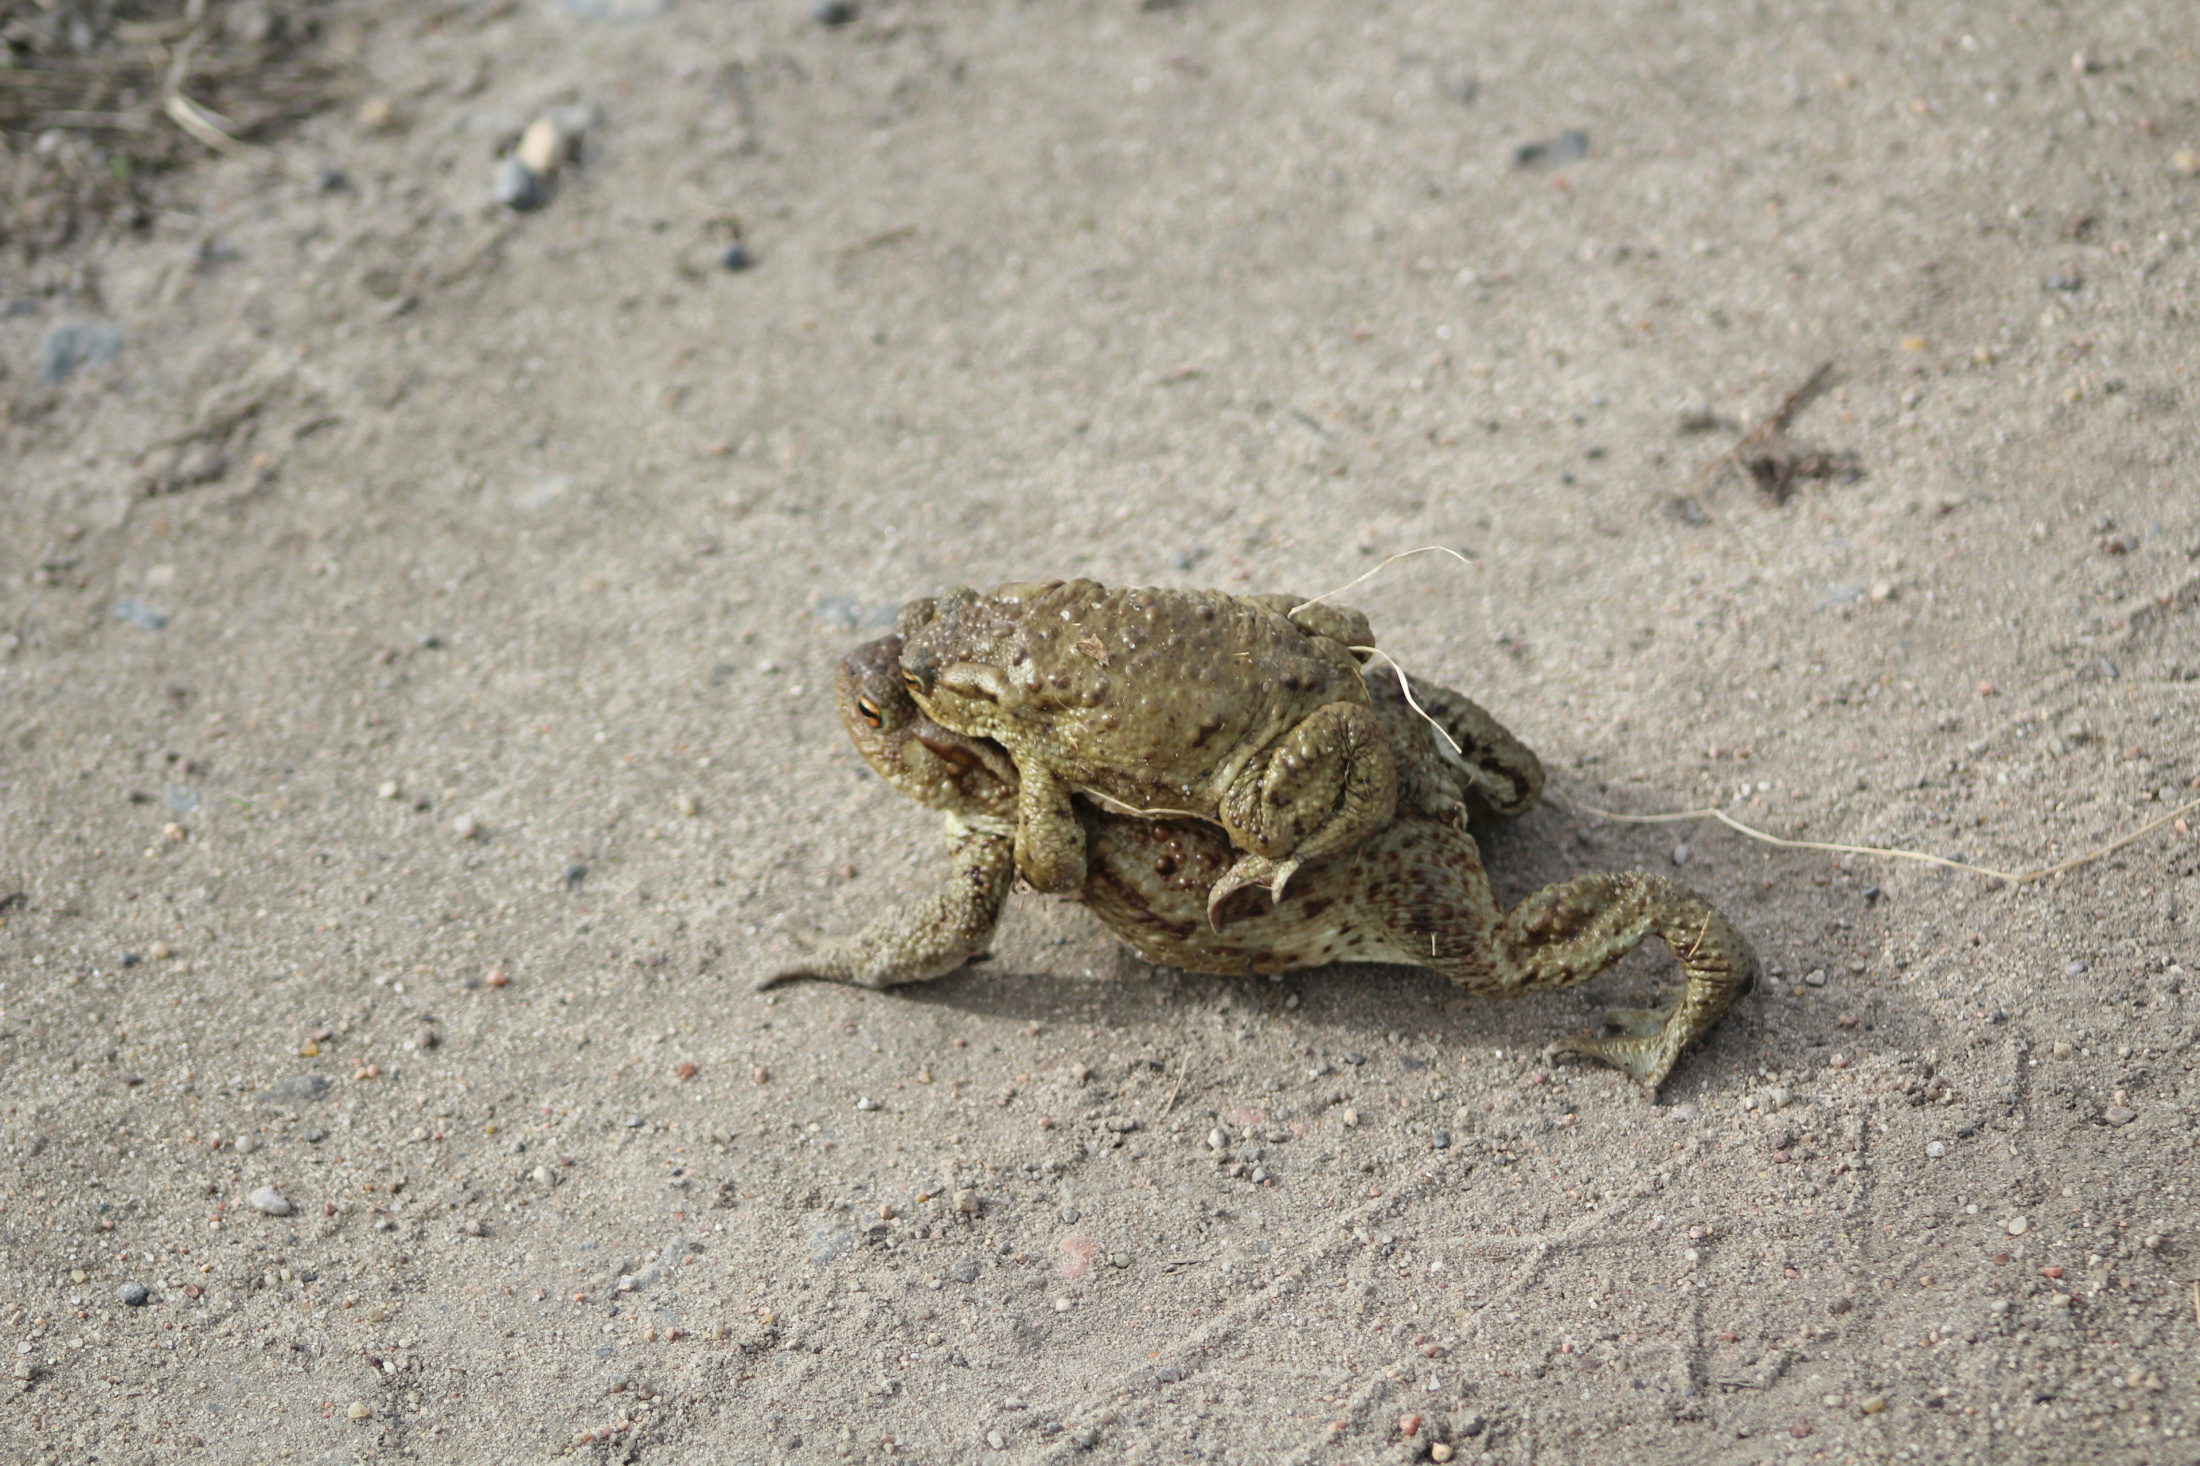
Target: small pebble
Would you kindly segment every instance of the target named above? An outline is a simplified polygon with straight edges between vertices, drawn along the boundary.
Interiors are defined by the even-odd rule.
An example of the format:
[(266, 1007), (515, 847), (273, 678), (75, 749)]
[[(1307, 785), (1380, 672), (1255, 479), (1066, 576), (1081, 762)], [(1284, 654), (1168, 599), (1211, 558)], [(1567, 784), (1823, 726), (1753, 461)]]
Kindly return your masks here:
[(495, 968), (487, 973), (484, 980), (489, 987), (500, 988), (507, 986), (511, 980), (505, 970), (501, 968)]
[(2070, 1058), (2074, 1053), (2074, 1047), (2068, 1040), (2057, 1040), (2052, 1046), (2053, 1056), (2057, 1058)]
[(2012, 1237), (2019, 1237), (2025, 1234), (2028, 1229), (2028, 1222), (2026, 1218), (2019, 1216), (2010, 1219), (2005, 1225), (2005, 1233)]
[[(1067, 1297), (1059, 1297), (1054, 1300), (1054, 1307), (1057, 1312), (1068, 1312), (1073, 1306), (1073, 1300)], [(997, 1442), (999, 1437), (992, 1438)]]
[(549, 115), (542, 115), (531, 122), (523, 133), (514, 155), (522, 165), (541, 178), (552, 177), (567, 160), (572, 140)]
[(144, 1284), (134, 1281), (122, 1284), (116, 1295), (125, 1306), (135, 1307), (146, 1305), (149, 1297), (149, 1290)]
[(1206, 1143), (1209, 1149), (1219, 1151), (1226, 1149), (1228, 1145), (1228, 1136), (1226, 1132), (1217, 1126), (1211, 1129), (1206, 1138)]
[(255, 1138), (249, 1135), (237, 1137), (233, 1144), (234, 1151), (240, 1155), (248, 1155), (254, 1153), (258, 1147), (258, 1143)]
[(384, 800), (397, 800), (401, 795), (402, 791), (399, 782), (393, 779), (383, 781), (378, 788), (378, 797)]
[(686, 818), (696, 818), (700, 812), (700, 803), (693, 794), (684, 794), (679, 797), (676, 806), (680, 815)]
[(438, 1034), (433, 1028), (423, 1025), (415, 1030), (411, 1042), (415, 1051), (425, 1051), (434, 1048), (439, 1040)]
[(959, 1213), (967, 1215), (977, 1215), (981, 1209), (981, 1202), (975, 1190), (966, 1189), (957, 1192), (953, 1199), (954, 1209)]
[(1678, 866), (1685, 866), (1689, 861), (1691, 854), (1690, 846), (1684, 842), (1675, 846), (1671, 855), (1672, 863)]
[(362, 1401), (354, 1401), (347, 1409), (347, 1417), (355, 1422), (368, 1420), (372, 1413), (370, 1407)]
[(1814, 969), (1804, 975), (1804, 984), (1813, 987), (1822, 987), (1826, 985), (1827, 978), (1824, 969)]
[(1885, 1410), (1887, 1402), (1884, 1396), (1873, 1395), (1867, 1397), (1860, 1402), (1858, 1408), (1863, 1415), (1875, 1415)]
[(2110, 1125), (2117, 1126), (2127, 1125), (2138, 1118), (2138, 1111), (2125, 1106), (2113, 1106), (2106, 1113), (2105, 1118)]
[(293, 1210), (292, 1203), (273, 1187), (261, 1187), (249, 1194), (248, 1203), (254, 1210), (269, 1216), (289, 1216)]
[(1936, 1140), (1928, 1143), (1926, 1147), (1926, 1153), (1929, 1158), (1934, 1159), (1942, 1158), (1946, 1154), (1947, 1148), (1944, 1143)]
[(1357, 1127), (1360, 1122), (1360, 1115), (1356, 1108), (1348, 1107), (1341, 1113), (1340, 1120), (1345, 1127)]
[(507, 155), (496, 164), (492, 182), (492, 195), (497, 203), (516, 211), (530, 211), (541, 207), (546, 200), (543, 180), (515, 155)]
[(1566, 130), (1549, 139), (1520, 145), (1513, 150), (1515, 167), (1527, 168), (1550, 165), (1579, 160), (1587, 156), (1589, 149), (1589, 138), (1585, 132), (1578, 130)]
[(1398, 1430), (1400, 1435), (1409, 1438), (1417, 1434), (1422, 1423), (1422, 1417), (1415, 1413), (1407, 1413), (1400, 1417), (1398, 1423)]
[(466, 1218), (457, 1223), (455, 1229), (461, 1235), (478, 1238), (486, 1235), (486, 1228), (482, 1222), (473, 1218)]
[(950, 1269), (950, 1277), (957, 1282), (966, 1283), (974, 1283), (979, 1275), (979, 1265), (975, 1259), (966, 1258), (957, 1261)]
[(532, 1172), (532, 1178), (538, 1185), (549, 1186), (553, 1184), (555, 1179), (554, 1174), (547, 1166), (538, 1165)]
[(726, 246), (718, 256), (718, 263), (721, 268), (729, 272), (738, 272), (746, 270), (754, 263), (753, 258), (742, 243), (736, 241)]
[(1447, 1442), (1437, 1441), (1430, 1446), (1430, 1458), (1439, 1463), (1451, 1460), (1454, 1454), (1454, 1448)]
[(860, 12), (856, 0), (817, 0), (811, 11), (812, 18), (819, 24), (829, 27), (845, 26), (855, 20)]
[(676, 1067), (675, 1073), (678, 1080), (685, 1081), (694, 1078), (699, 1071), (696, 1065), (691, 1062), (683, 1062)]
[(867, 1097), (858, 1099), (855, 1107), (858, 1111), (865, 1112), (877, 1111), (880, 1107), (879, 1102)]
[(167, 960), (173, 956), (173, 950), (166, 941), (156, 941), (149, 950), (149, 955), (155, 960)]
[(480, 822), (471, 814), (459, 816), (452, 821), (451, 830), (454, 837), (462, 841), (469, 841), (479, 837), (482, 828)]

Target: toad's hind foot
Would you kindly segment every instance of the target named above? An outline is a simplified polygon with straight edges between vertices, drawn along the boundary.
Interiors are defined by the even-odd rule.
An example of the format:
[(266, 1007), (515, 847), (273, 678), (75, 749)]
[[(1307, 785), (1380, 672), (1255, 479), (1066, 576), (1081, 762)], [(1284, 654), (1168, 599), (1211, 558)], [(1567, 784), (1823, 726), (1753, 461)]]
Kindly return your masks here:
[(1631, 1036), (1646, 1037), (1657, 1033), (1668, 1020), (1673, 1010), (1672, 1005), (1659, 1009), (1607, 1009), (1601, 1016), (1606, 1027)]
[(1209, 890), (1207, 906), (1210, 929), (1218, 933), (1223, 929), (1222, 909), (1231, 896), (1246, 888), (1260, 888), (1268, 891), (1273, 902), (1281, 902), (1289, 882), (1302, 863), (1297, 859), (1276, 860), (1252, 854), (1240, 856)]
[(1603, 1023), (1619, 1032), (1611, 1037), (1561, 1039), (1550, 1046), (1554, 1052), (1577, 1054), (1599, 1060), (1619, 1068), (1654, 1093), (1671, 1071), (1688, 1039), (1665, 1031), (1680, 1005), (1678, 1001), (1662, 1010), (1612, 1009), (1603, 1014)]

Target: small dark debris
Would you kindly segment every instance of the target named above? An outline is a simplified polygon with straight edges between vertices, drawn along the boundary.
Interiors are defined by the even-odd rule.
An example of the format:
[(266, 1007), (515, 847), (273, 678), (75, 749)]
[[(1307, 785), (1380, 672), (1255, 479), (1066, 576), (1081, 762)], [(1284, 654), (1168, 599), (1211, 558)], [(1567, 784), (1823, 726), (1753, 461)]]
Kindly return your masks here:
[(854, 0), (821, 0), (812, 7), (811, 16), (817, 23), (829, 27), (845, 26), (858, 18), (860, 7)]
[(2084, 283), (2082, 275), (2076, 269), (2067, 269), (2058, 272), (2046, 280), (2043, 288), (2049, 292), (2062, 293), (2075, 293), (2081, 289)]
[(1578, 130), (1566, 130), (1549, 139), (1520, 145), (1514, 150), (1514, 165), (1521, 168), (1552, 166), (1585, 158), (1589, 151), (1589, 138), (1585, 132)]
[(421, 633), (417, 638), (417, 645), (423, 649), (431, 650), (440, 649), (444, 644), (438, 635), (432, 631)]
[(1664, 510), (1667, 517), (1685, 525), (1696, 527), (1707, 525), (1711, 522), (1710, 516), (1693, 496), (1677, 495), (1668, 500)]
[(129, 802), (134, 805), (148, 805), (154, 802), (154, 795), (144, 791), (131, 791), (127, 797)]
[(736, 242), (725, 247), (718, 256), (718, 264), (724, 271), (737, 272), (748, 270), (754, 262), (753, 258), (742, 243)]
[(119, 964), (125, 969), (133, 967), (142, 960), (136, 952), (126, 951), (120, 955)]
[(1803, 480), (1828, 481), (1843, 485), (1855, 483), (1865, 475), (1857, 454), (1850, 450), (1830, 451), (1813, 449), (1793, 450), (1781, 447), (1768, 452), (1745, 457), (1742, 463), (1759, 489), (1776, 504), (1786, 504)]
[(1875, 885), (1864, 888), (1862, 895), (1867, 906), (1875, 904), (1882, 896), (1882, 889)]
[(588, 866), (579, 862), (573, 862), (564, 867), (561, 876), (562, 883), (569, 889), (578, 888), (588, 875)]
[(1344, 1062), (1349, 1065), (1356, 1066), (1364, 1065), (1366, 1061), (1364, 1055), (1355, 1051), (1343, 1055)]

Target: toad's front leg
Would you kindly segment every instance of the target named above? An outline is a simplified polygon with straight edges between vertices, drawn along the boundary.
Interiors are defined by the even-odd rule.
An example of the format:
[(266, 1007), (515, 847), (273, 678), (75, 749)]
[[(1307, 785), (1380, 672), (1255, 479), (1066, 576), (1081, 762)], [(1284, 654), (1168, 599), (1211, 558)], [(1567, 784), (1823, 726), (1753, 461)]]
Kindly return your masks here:
[(1018, 765), (1019, 780), (1014, 854), (1016, 867), (1034, 887), (1045, 894), (1070, 895), (1082, 888), (1088, 867), (1084, 832), (1073, 805), (1071, 786), (1046, 767)]
[(1004, 831), (975, 829), (951, 815), (948, 820), (951, 876), (943, 891), (885, 913), (854, 936), (820, 942), (802, 962), (760, 978), (754, 985), (759, 991), (793, 979), (808, 977), (879, 989), (934, 979), (956, 970), (988, 948), (1014, 877), (1013, 838)]
[(1210, 924), (1220, 930), (1217, 914), (1228, 895), (1248, 885), (1264, 885), (1280, 900), (1292, 873), (1305, 863), (1355, 848), (1391, 822), (1396, 806), (1398, 773), (1382, 726), (1369, 706), (1342, 702), (1321, 706), (1294, 727), (1263, 764), (1251, 764), (1237, 778), (1221, 800), (1220, 821), (1243, 854), (1209, 893)]

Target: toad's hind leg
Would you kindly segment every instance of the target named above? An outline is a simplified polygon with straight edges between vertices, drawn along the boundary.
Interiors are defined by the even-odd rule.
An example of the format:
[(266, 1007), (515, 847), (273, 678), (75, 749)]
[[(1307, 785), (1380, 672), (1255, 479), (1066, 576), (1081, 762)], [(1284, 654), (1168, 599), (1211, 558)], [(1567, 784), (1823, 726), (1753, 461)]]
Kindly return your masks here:
[(952, 972), (987, 949), (1015, 875), (1012, 838), (1007, 835), (964, 828), (950, 817), (950, 878), (943, 891), (884, 913), (855, 936), (819, 943), (803, 961), (758, 979), (754, 987), (762, 989), (806, 976), (876, 989), (930, 980)]
[(1686, 887), (1660, 876), (1631, 872), (1587, 875), (1531, 894), (1503, 918), (1494, 935), (1492, 957), (1497, 988), (1510, 993), (1576, 986), (1602, 973), (1649, 934), (1658, 934), (1679, 961), (1687, 979), (1680, 997), (1662, 1011), (1625, 1010), (1607, 1018), (1621, 1033), (1614, 1036), (1565, 1040), (1556, 1049), (1591, 1056), (1622, 1069), (1654, 1093), (1689, 1044), (1703, 1035), (1755, 981), (1758, 963), (1746, 939), (1716, 910)]

